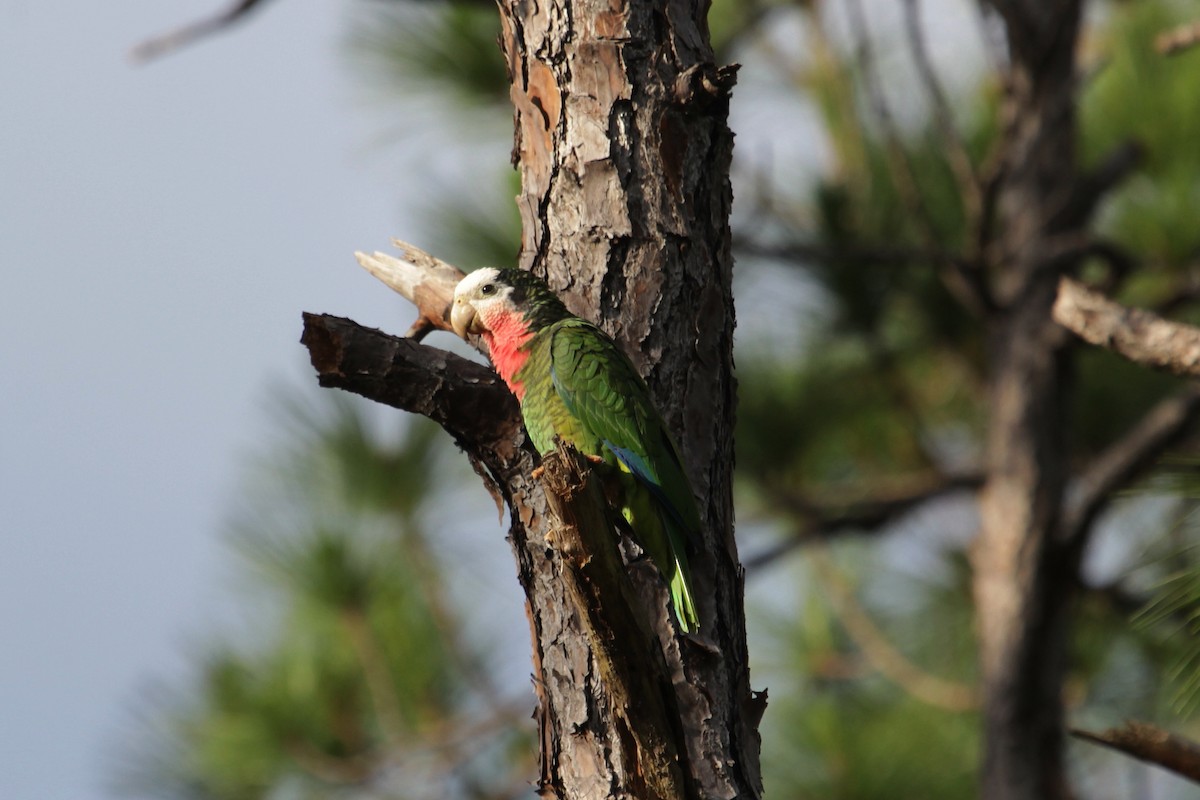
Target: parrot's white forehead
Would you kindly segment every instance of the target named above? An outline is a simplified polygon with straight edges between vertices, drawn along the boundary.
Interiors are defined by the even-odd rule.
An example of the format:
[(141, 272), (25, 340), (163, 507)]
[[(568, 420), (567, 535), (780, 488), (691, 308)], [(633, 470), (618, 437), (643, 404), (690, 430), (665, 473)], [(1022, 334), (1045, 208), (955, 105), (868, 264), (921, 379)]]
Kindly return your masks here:
[(460, 281), (455, 290), (455, 297), (470, 297), (477, 294), (480, 287), (490, 282), (498, 281), (500, 274), (497, 268), (481, 268), (470, 273)]

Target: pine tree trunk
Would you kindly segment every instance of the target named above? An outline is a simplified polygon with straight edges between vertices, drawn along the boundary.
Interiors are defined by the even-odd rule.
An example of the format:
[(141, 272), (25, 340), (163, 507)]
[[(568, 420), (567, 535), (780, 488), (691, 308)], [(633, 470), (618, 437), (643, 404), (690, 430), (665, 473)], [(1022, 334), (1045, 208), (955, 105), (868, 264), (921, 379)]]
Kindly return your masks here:
[(994, 2), (1007, 25), (1011, 61), (1007, 154), (1009, 168), (999, 193), (999, 262), (992, 277), (999, 310), (990, 321), (990, 424), (987, 442), (987, 479), (981, 495), (981, 531), (972, 554), (984, 698), (985, 747), (981, 791), (985, 800), (1047, 800), (1070, 797), (1063, 770), (1064, 734), (1062, 692), (1069, 643), (1071, 602), (1078, 571), (1078, 547), (1061, 536), (1064, 493), (1068, 475), (1065, 404), (1071, 367), (1064, 332), (1052, 321), (1050, 312), (1062, 267), (1052, 255), (1065, 237), (1083, 230), (1090, 208), (1076, 192), (1080, 185), (1075, 158), (1075, 46), (1079, 28), (1080, 3), (1069, 0), (1040, 4)]
[[(647, 622), (663, 652), (664, 685), (675, 689), (665, 697), (686, 797), (755, 797), (760, 791), (756, 724), (762, 706), (749, 692), (741, 571), (733, 538), (732, 469), (733, 376), (729, 166), (733, 140), (726, 123), (732, 70), (717, 70), (708, 41), (705, 2), (628, 3), (575, 0), (544, 4), (507, 0), (500, 3), (515, 119), (514, 161), (521, 173), (522, 266), (546, 277), (576, 313), (598, 322), (621, 342), (648, 380), (656, 401), (679, 438), (707, 527), (703, 550), (692, 557), (704, 642), (673, 636), (660, 586), (633, 569), (643, 608), (654, 610)], [(529, 602), (541, 701), (542, 787), (560, 797), (650, 797), (660, 793), (644, 781), (641, 749), (625, 729), (645, 726), (636, 716), (648, 708), (614, 709), (603, 669), (566, 591), (560, 552), (544, 547), (546, 518), (534, 495), (514, 499), (514, 513), (526, 529), (513, 537)]]

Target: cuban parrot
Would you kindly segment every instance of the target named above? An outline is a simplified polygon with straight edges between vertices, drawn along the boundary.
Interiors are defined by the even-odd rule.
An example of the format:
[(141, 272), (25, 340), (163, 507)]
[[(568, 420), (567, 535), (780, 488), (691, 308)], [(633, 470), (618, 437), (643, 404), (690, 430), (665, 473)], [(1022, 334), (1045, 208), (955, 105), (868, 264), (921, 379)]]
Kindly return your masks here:
[(686, 553), (687, 542), (700, 540), (700, 520), (696, 502), (677, 449), (640, 375), (620, 347), (596, 325), (572, 314), (543, 281), (525, 270), (484, 268), (470, 273), (456, 286), (450, 324), (460, 337), (477, 334), (487, 343), (492, 364), (519, 401), (525, 426), (537, 451), (543, 455), (556, 448), (556, 436), (596, 462), (598, 471), (618, 487), (619, 510), (636, 540), (667, 581), (676, 618), (683, 632), (699, 630)]

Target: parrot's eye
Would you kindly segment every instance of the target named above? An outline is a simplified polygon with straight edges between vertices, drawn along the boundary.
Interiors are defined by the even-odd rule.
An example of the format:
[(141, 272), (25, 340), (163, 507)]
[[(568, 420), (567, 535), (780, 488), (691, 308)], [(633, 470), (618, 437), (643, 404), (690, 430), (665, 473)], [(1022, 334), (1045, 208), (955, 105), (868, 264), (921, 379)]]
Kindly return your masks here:
[(488, 283), (483, 285), (480, 290), (481, 294), (486, 295), (491, 295), (495, 293), (496, 289), (495, 284)]

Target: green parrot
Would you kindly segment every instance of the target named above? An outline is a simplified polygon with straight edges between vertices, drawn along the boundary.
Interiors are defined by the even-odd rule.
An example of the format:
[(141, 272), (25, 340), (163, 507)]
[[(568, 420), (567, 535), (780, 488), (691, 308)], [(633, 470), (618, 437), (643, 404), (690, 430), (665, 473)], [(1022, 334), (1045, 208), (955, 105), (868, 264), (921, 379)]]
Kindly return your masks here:
[(555, 449), (555, 436), (606, 466), (598, 467), (619, 486), (620, 511), (637, 541), (667, 580), (675, 615), (683, 632), (697, 631), (700, 625), (691, 587), (686, 551), (687, 543), (700, 540), (700, 520), (696, 502), (675, 444), (652, 401), (646, 384), (618, 345), (596, 325), (572, 314), (544, 282), (524, 270), (484, 268), (471, 273), (456, 286), (450, 323), (458, 335), (479, 334), (487, 344), (493, 366), (519, 400), (525, 425), (536, 449), (543, 455)]

